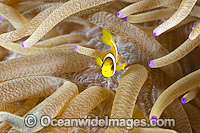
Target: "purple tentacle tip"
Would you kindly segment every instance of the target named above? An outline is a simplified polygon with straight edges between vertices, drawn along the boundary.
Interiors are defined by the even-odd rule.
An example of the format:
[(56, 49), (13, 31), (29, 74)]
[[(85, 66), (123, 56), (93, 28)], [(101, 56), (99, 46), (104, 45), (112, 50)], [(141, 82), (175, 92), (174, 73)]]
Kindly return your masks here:
[(195, 40), (192, 38), (191, 37), (191, 36), (187, 37), (191, 40)]
[(151, 120), (152, 122), (156, 122), (157, 118), (156, 116), (152, 116)]
[(117, 17), (120, 18), (122, 18), (122, 12), (120, 11), (117, 12)]
[(152, 120), (153, 119), (157, 120), (157, 117), (156, 116), (152, 116)]
[(73, 49), (75, 52), (76, 50), (78, 46), (79, 45), (75, 45)]
[(127, 22), (127, 17), (125, 17), (124, 20), (125, 21)]
[(25, 40), (22, 44), (22, 47), (25, 49), (29, 48), (28, 47), (26, 44)]
[(152, 68), (154, 64), (153, 61), (154, 60), (150, 60), (148, 64), (150, 68)]
[(182, 97), (184, 98), (181, 98), (181, 102), (184, 103), (186, 103), (186, 98)]
[(0, 20), (4, 19), (3, 18), (0, 14)]
[(192, 25), (192, 28), (194, 28), (194, 25)]
[(153, 30), (153, 35), (155, 36), (159, 36), (159, 35), (156, 30)]

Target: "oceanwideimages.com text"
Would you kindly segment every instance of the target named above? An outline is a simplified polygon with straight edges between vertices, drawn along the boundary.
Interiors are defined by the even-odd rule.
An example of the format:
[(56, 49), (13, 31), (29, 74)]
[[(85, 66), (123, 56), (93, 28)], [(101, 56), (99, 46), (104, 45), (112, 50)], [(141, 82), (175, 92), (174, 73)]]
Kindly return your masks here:
[(91, 116), (87, 116), (86, 118), (64, 118), (66, 119), (61, 118), (57, 119), (49, 117), (51, 116), (46, 115), (42, 116), (39, 121), (34, 115), (30, 114), (26, 116), (25, 121), (25, 125), (28, 127), (33, 127), (39, 122), (41, 126), (46, 127), (52, 126), (53, 127), (68, 127), (66, 128), (73, 127), (99, 127), (103, 128), (114, 127), (127, 128), (125, 129), (130, 130), (137, 127), (175, 127), (175, 120), (173, 119), (161, 119), (148, 121), (147, 119), (136, 119), (110, 118), (107, 116), (103, 117), (105, 118), (100, 118), (97, 116), (96, 115), (93, 119)]

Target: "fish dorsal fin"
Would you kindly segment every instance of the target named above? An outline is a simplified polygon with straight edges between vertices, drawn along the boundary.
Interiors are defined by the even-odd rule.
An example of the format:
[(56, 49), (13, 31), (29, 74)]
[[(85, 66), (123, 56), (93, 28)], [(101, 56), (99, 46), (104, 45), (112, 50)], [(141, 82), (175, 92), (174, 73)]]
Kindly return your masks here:
[[(108, 30), (104, 29), (101, 31), (103, 32), (102, 41), (106, 44), (110, 46), (114, 45), (112, 43), (112, 42), (113, 40), (114, 41), (112, 36), (110, 32)], [(112, 41), (111, 41), (111, 40), (112, 40)]]
[(108, 45), (112, 47), (111, 48), (109, 52), (110, 54), (111, 52), (114, 56), (116, 61), (118, 61), (118, 49), (116, 44), (113, 39), (112, 35), (108, 30), (104, 29), (101, 31), (103, 32), (102, 41)]
[(101, 66), (102, 66), (103, 62), (101, 59), (102, 58), (96, 58), (96, 60), (95, 60), (98, 65)]

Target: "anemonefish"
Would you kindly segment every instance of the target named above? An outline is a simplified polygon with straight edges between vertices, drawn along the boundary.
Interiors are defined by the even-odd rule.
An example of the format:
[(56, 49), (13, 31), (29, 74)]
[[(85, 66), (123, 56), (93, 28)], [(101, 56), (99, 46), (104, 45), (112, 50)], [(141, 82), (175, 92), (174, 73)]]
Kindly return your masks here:
[(102, 41), (106, 44), (110, 46), (111, 46), (111, 48), (109, 52), (104, 58), (103, 60), (100, 58), (96, 58), (96, 63), (101, 66), (102, 73), (104, 77), (110, 77), (114, 75), (116, 71), (120, 69), (124, 70), (124, 68), (126, 65), (126, 63), (124, 63), (119, 66), (117, 66), (117, 63), (119, 59), (118, 50), (118, 48), (116, 44), (113, 39), (112, 35), (111, 34), (108, 30), (104, 29), (103, 28), (103, 32)]

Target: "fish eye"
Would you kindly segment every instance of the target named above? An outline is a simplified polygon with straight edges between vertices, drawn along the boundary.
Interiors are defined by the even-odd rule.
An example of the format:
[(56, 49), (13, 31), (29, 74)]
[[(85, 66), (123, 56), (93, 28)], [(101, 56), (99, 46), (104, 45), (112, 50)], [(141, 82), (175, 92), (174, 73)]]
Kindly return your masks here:
[(111, 70), (114, 70), (114, 65), (112, 65)]

